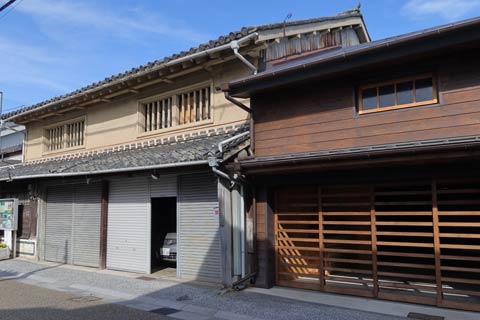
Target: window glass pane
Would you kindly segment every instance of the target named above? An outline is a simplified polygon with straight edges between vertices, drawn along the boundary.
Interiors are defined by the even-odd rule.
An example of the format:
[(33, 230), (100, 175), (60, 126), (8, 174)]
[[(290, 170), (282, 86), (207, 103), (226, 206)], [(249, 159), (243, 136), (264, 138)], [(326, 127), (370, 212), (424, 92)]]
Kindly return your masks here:
[(405, 104), (409, 104), (414, 102), (413, 97), (413, 82), (411, 81), (407, 81), (409, 82), (404, 82), (396, 84), (397, 88), (397, 104), (400, 105)]
[(425, 78), (427, 79), (423, 79), (415, 80), (416, 97), (416, 101), (419, 102), (424, 101), (428, 101), (433, 99), (433, 85), (432, 78)]
[(385, 85), (387, 86), (383, 86), (379, 87), (379, 107), (386, 107), (395, 105), (394, 90), (394, 85)]
[(362, 110), (368, 110), (375, 109), (377, 106), (377, 89), (375, 88), (369, 88), (371, 89), (366, 89), (362, 91)]

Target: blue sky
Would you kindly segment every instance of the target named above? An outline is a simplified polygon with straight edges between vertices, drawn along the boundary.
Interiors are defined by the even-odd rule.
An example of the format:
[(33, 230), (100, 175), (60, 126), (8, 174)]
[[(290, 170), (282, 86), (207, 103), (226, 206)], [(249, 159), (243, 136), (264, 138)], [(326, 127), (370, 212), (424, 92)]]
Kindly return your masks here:
[[(26, 105), (33, 104), (66, 93), (93, 82), (142, 64), (191, 47), (246, 26), (282, 21), (288, 13), (292, 13), (292, 20), (333, 15), (356, 6), (359, 0), (349, 1), (314, 0), (300, 1), (283, 0), (269, 1), (227, 1), (223, 0), (195, 1), (178, 0), (172, 1), (105, 0), (101, 1), (79, 0), (18, 0), (14, 5), (0, 14), (0, 91), (4, 91), (4, 112)], [(480, 15), (480, 0), (363, 0), (361, 9), (370, 34), (374, 40)], [(1, 5), (8, 0), (0, 0)]]

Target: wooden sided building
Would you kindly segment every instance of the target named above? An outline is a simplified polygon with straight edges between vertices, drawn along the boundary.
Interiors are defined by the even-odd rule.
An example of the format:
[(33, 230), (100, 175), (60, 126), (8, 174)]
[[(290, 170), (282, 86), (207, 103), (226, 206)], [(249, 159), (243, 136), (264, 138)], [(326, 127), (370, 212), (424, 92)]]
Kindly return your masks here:
[(276, 64), (263, 73), (233, 81), (222, 89), (241, 104), (241, 98), (250, 98), (253, 154), (239, 159), (230, 168), (248, 180), (254, 195), (249, 216), (255, 227), (256, 285), (262, 287), (280, 286), (480, 311), (480, 97), (480, 18), (344, 48), (336, 49)]

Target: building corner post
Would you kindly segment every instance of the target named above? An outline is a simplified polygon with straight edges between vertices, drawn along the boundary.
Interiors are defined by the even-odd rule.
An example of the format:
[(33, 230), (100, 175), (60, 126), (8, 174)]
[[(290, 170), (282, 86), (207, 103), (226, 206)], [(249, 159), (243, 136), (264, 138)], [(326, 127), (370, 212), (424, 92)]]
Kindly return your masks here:
[(101, 202), (101, 208), (100, 231), (100, 254), (99, 269), (106, 269), (107, 251), (107, 237), (108, 215), (108, 207), (109, 185), (109, 181), (103, 179), (102, 183)]

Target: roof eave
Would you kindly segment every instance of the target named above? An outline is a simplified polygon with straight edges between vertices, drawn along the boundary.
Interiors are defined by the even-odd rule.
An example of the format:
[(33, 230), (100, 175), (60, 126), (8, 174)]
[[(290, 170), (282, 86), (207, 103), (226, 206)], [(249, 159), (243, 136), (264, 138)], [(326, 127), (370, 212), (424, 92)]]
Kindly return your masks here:
[[(282, 170), (287, 171), (292, 171), (301, 170), (304, 165), (332, 163), (350, 160), (369, 160), (373, 161), (378, 158), (382, 157), (391, 162), (405, 155), (409, 155), (444, 152), (448, 155), (453, 153), (455, 150), (464, 152), (464, 157), (472, 158), (480, 156), (480, 139), (475, 141), (458, 143), (431, 145), (419, 145), (397, 149), (369, 150), (364, 150), (356, 152), (351, 152), (324, 154), (296, 154), (280, 156), (254, 158), (241, 160), (236, 164), (244, 173), (255, 173), (266, 172), (277, 173)], [(472, 154), (472, 150), (476, 150), (476, 154)], [(440, 159), (440, 157), (436, 156), (432, 159)]]
[[(406, 38), (384, 42), (376, 46), (368, 47), (370, 46), (362, 47), (356, 51), (344, 53), (341, 49), (338, 55), (329, 58), (317, 60), (307, 64), (299, 64), (292, 67), (263, 73), (237, 80), (231, 82), (222, 86), (222, 91), (229, 91), (231, 96), (241, 98), (248, 98), (252, 92), (256, 92), (269, 89), (276, 86), (283, 85), (312, 78), (321, 78), (322, 76), (333, 75), (339, 72), (344, 72), (358, 67), (403, 57), (414, 54), (424, 53), (480, 39), (480, 18), (470, 23), (468, 21), (440, 29), (433, 29), (428, 32), (418, 34), (414, 36)], [(374, 55), (377, 55), (375, 59), (370, 58)], [(349, 63), (344, 63), (347, 58)], [(314, 68), (317, 72), (311, 72)], [(358, 59), (353, 63), (351, 60)]]
[[(134, 74), (130, 74), (122, 78), (109, 82), (61, 99), (53, 101), (42, 106), (16, 114), (5, 119), (5, 121), (14, 122), (18, 119), (30, 114), (35, 114), (50, 108), (71, 102), (73, 102), (83, 98), (82, 104), (100, 102), (103, 97), (91, 96), (98, 93), (116, 86), (140, 79), (141, 77), (160, 72), (162, 70), (202, 57), (207, 57), (211, 54), (232, 49), (231, 48), (231, 42), (188, 55), (174, 60), (168, 61), (153, 67)], [(258, 38), (258, 32), (253, 32), (242, 38), (235, 41), (240, 45), (247, 46)], [(136, 85), (131, 85), (117, 91), (121, 93), (129, 90)], [(158, 82), (164, 81), (161, 75), (157, 75), (157, 79), (151, 79), (154, 81), (160, 79)], [(231, 56), (234, 56), (233, 51), (232, 52)]]
[(107, 174), (120, 173), (142, 171), (167, 168), (183, 167), (190, 166), (207, 165), (209, 160), (197, 160), (195, 161), (181, 162), (162, 164), (146, 166), (112, 169), (92, 171), (76, 172), (55, 173), (20, 176), (13, 176), (9, 178), (0, 178), (0, 182), (3, 181), (9, 181), (30, 179), (47, 178), (58, 178), (80, 176), (87, 176), (103, 174)]

